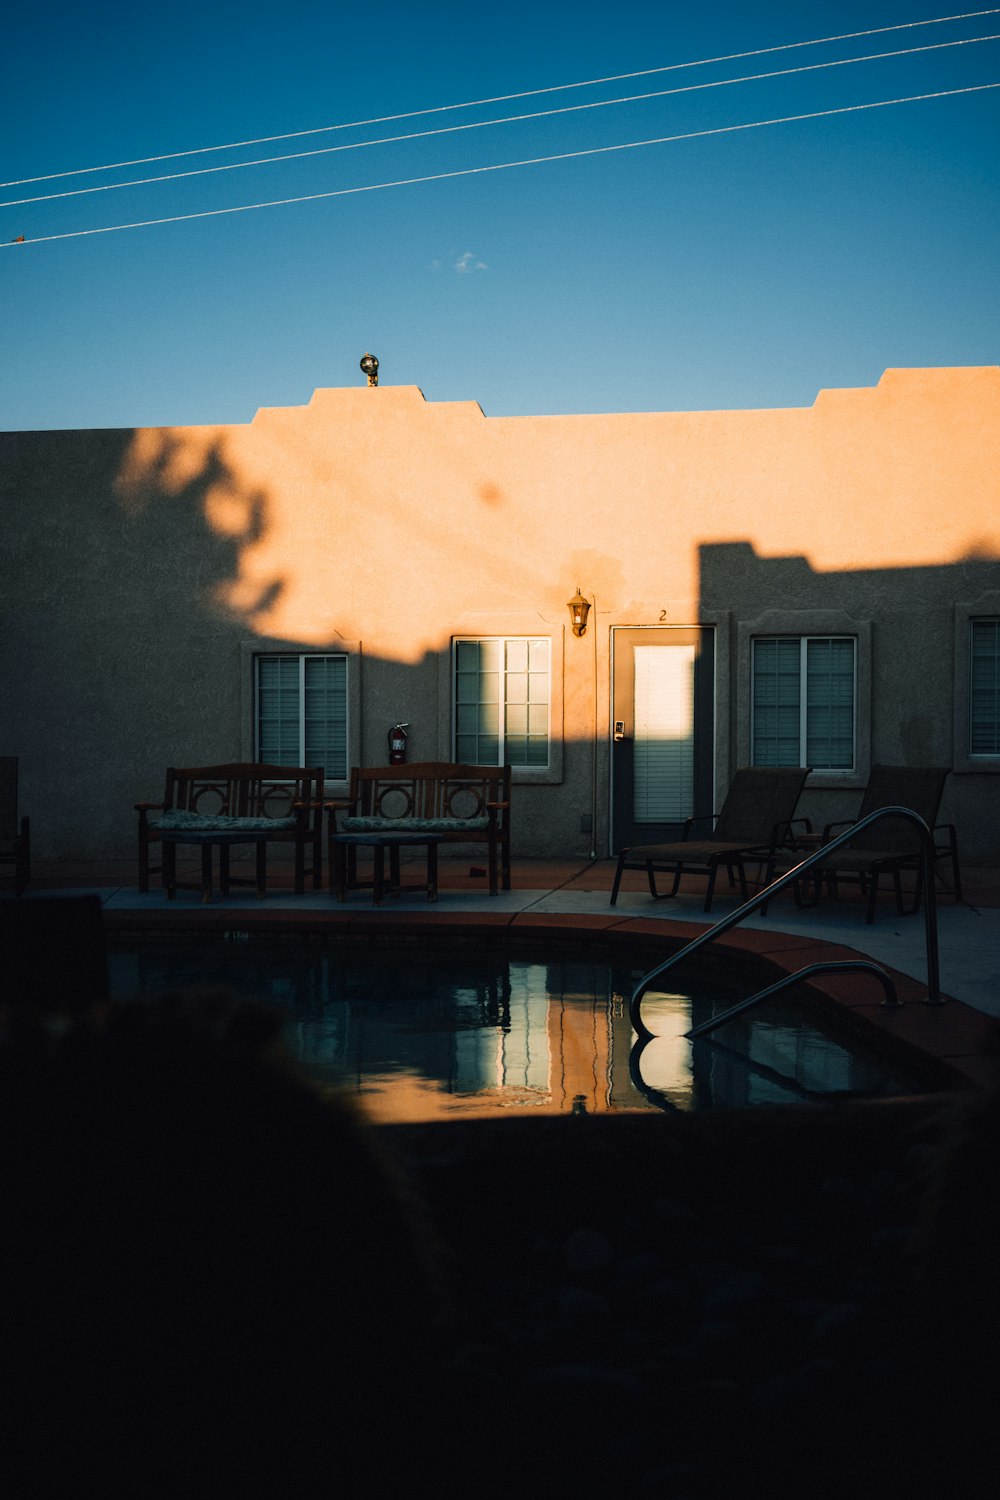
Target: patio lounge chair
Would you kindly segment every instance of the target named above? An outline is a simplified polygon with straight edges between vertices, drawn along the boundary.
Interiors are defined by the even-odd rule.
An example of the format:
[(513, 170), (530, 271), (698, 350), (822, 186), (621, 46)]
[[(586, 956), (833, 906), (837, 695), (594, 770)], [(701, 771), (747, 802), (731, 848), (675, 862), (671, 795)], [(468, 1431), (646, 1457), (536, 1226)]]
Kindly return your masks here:
[[(874, 921), (880, 876), (892, 874), (898, 914), (916, 913), (922, 896), (923, 870), (919, 830), (907, 820), (888, 818), (869, 826), (812, 872), (815, 901), (819, 900), (824, 880), (830, 896), (837, 896), (839, 878), (856, 879), (867, 897), (866, 924)], [(950, 865), (954, 895), (961, 901), (962, 890), (954, 825), (936, 825), (936, 821), (948, 769), (935, 767), (907, 767), (874, 765), (855, 822), (884, 807), (902, 807), (919, 814), (934, 836), (934, 862), (945, 861)], [(901, 878), (903, 870), (916, 872), (915, 888), (910, 906), (905, 901)], [(824, 844), (850, 826), (850, 821), (826, 825), (821, 839)]]
[(14, 865), (15, 893), (20, 895), (30, 879), (30, 819), (25, 815), (18, 820), (18, 761), (16, 757), (0, 757), (0, 863)]
[[(809, 768), (769, 768), (745, 767), (737, 770), (720, 813), (711, 815), (716, 821), (711, 837), (695, 839), (690, 836), (695, 824), (705, 819), (688, 818), (680, 842), (634, 846), (620, 851), (610, 902), (616, 904), (622, 874), (625, 869), (645, 870), (653, 898), (666, 900), (676, 895), (683, 870), (708, 874), (704, 911), (711, 910), (717, 872), (721, 864), (727, 868), (731, 885), (738, 876), (743, 901), (749, 899), (743, 859), (752, 855), (770, 871), (778, 849), (789, 835), (797, 803)], [(673, 873), (673, 883), (670, 892), (657, 891), (655, 873)]]

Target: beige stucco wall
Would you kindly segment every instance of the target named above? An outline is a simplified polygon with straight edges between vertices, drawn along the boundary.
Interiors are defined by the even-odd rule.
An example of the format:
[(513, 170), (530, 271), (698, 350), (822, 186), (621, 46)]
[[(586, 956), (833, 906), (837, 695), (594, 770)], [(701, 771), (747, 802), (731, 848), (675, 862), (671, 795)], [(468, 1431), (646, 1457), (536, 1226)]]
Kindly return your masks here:
[[(870, 633), (871, 758), (955, 764), (945, 807), (962, 820), (964, 844), (981, 859), (996, 851), (1000, 767), (968, 766), (956, 745), (956, 609), (1000, 611), (1000, 445), (1000, 368), (888, 371), (875, 388), (822, 392), (810, 409), (487, 419), (475, 402), (428, 403), (414, 386), (318, 390), (307, 407), (262, 409), (249, 425), (106, 432), (0, 434), (3, 593), (0, 620), (0, 751), (21, 756), (23, 793), (41, 852), (106, 854), (132, 848), (132, 801), (158, 793), (164, 766), (249, 755), (249, 656), (272, 643), (349, 649), (361, 663), (355, 753), (368, 763), (384, 760), (386, 727), (396, 718), (411, 720), (411, 758), (448, 756), (447, 665), (452, 635), (465, 632), (548, 633), (562, 665), (565, 751), (557, 779), (519, 787), (514, 829), (524, 852), (587, 852), (592, 838), (580, 828), (591, 808), (596, 714), (598, 847), (606, 838), (610, 626), (704, 621), (719, 627), (717, 782), (747, 756), (746, 645), (756, 621), (791, 630), (805, 617), (845, 620)], [(569, 636), (566, 602), (578, 585), (597, 602), (585, 639)], [(813, 792), (817, 817), (854, 807), (846, 793)]]

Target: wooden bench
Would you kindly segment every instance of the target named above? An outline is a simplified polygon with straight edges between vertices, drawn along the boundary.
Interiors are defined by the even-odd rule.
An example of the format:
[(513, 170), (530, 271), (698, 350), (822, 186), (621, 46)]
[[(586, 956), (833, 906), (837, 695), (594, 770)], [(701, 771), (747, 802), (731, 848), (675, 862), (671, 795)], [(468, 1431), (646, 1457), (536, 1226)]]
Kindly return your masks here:
[[(442, 842), (466, 844), (484, 843), (487, 847), (490, 895), (510, 889), (510, 767), (489, 767), (441, 762), (423, 762), (371, 768), (352, 768), (348, 801), (328, 802), (329, 869), (336, 869), (335, 847), (338, 835), (427, 834)], [(346, 850), (347, 884), (356, 884), (356, 847), (352, 842)]]
[[(150, 874), (161, 874), (169, 896), (177, 884), (174, 871), (176, 844), (185, 842), (202, 846), (202, 895), (207, 901), (211, 894), (211, 847), (218, 844), (223, 895), (228, 891), (228, 854), (231, 843), (254, 842), (257, 846), (257, 895), (264, 895), (266, 843), (293, 843), (295, 892), (303, 895), (307, 875), (316, 889), (322, 888), (322, 833), (324, 772), (322, 768), (302, 768), (252, 763), (224, 763), (219, 765), (167, 770), (163, 801), (134, 804), (138, 815), (139, 891), (148, 892)], [(150, 866), (150, 845), (161, 844), (161, 865)]]

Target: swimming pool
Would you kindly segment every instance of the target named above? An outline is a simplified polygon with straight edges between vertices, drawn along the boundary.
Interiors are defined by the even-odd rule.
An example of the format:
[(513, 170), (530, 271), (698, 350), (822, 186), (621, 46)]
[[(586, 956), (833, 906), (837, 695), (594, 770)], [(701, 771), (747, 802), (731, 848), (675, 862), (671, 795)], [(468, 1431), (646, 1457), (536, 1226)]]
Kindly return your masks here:
[(694, 1044), (683, 1033), (740, 997), (720, 986), (718, 976), (664, 992), (650, 991), (643, 1008), (654, 1037), (642, 1046), (628, 1021), (628, 995), (657, 956), (630, 952), (626, 958), (565, 941), (539, 953), (435, 941), (402, 946), (333, 944), (301, 937), (277, 940), (241, 932), (200, 939), (116, 941), (108, 954), (112, 996), (121, 999), (148, 997), (184, 987), (224, 987), (241, 997), (266, 1002), (284, 1014), (288, 1047), (313, 1078), (351, 1090), (368, 1115), (381, 1123), (479, 1116), (718, 1109), (846, 1096), (884, 1096), (927, 1092), (929, 1079), (876, 1051), (870, 1042), (787, 1000), (776, 1000), (727, 1024)]

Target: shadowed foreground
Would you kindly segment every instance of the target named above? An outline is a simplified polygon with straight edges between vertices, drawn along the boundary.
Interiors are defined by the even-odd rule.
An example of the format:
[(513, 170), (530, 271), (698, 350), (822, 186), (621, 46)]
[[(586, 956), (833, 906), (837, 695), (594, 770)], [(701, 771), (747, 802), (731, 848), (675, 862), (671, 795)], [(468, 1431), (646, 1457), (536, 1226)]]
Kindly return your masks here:
[(0, 1053), (6, 1450), (34, 1493), (381, 1495), (422, 1489), (445, 1494), (722, 1496), (936, 1493), (973, 1474), (986, 1403), (978, 1373), (1000, 1330), (991, 1238), (999, 1111), (991, 1090), (962, 1105), (934, 1100), (698, 1116), (581, 1118), (365, 1129), (339, 1099), (320, 1095), (285, 1062), (270, 1015), (214, 996), (67, 1014), (8, 1013)]

